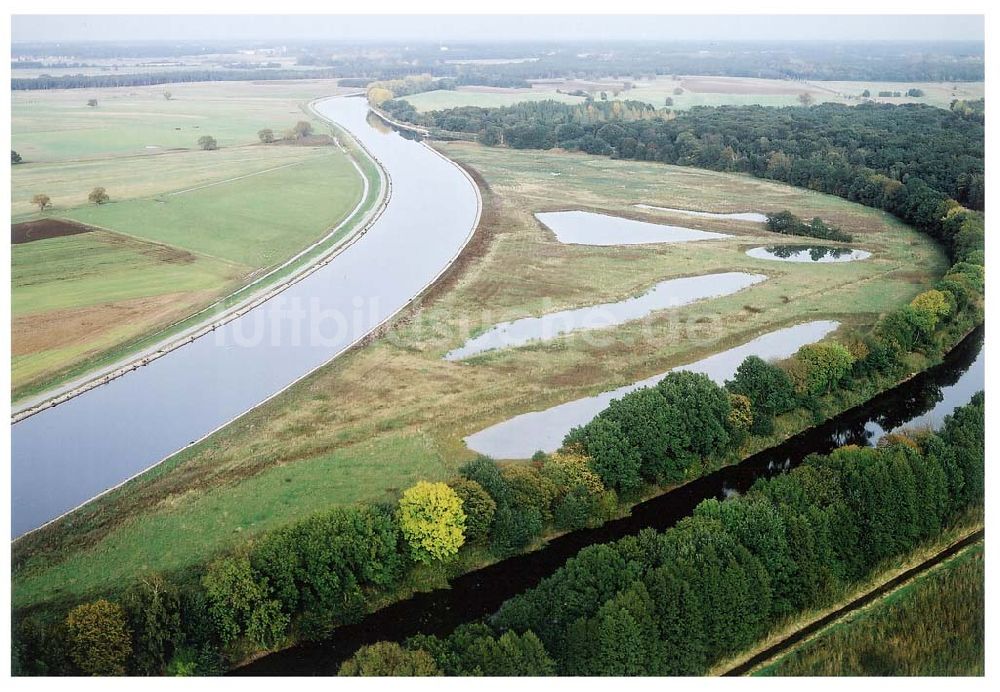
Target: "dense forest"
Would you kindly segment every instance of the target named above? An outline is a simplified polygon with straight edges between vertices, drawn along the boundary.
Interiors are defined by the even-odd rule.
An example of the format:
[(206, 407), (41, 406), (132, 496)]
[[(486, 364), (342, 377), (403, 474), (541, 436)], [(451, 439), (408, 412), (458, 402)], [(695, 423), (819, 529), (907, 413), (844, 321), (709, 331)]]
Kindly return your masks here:
[(545, 149), (557, 147), (616, 157), (747, 173), (837, 195), (895, 213), (906, 221), (932, 229), (939, 220), (935, 206), (951, 198), (975, 210), (984, 208), (984, 127), (977, 117), (967, 117), (977, 106), (963, 103), (959, 113), (917, 104), (889, 105), (869, 103), (851, 107), (831, 103), (808, 108), (748, 106), (700, 107), (676, 114), (634, 101), (591, 101), (576, 106), (554, 102), (528, 102), (500, 108), (465, 107), (419, 114), (405, 101), (396, 99), (381, 104), (392, 116), (429, 127), (475, 134), (483, 144)]
[(445, 639), (420, 634), (401, 645), (380, 642), (375, 657), (367, 646), (341, 668), (344, 675), (698, 675), (726, 656), (742, 651), (797, 612), (829, 604), (889, 561), (908, 552), (983, 505), (984, 401), (981, 393), (947, 419), (939, 432), (892, 436), (877, 448), (844, 447), (827, 456), (813, 456), (790, 473), (757, 482), (745, 496), (729, 501), (705, 500), (689, 518), (660, 534), (650, 529), (616, 542), (586, 548), (538, 586), (511, 599), (487, 621), (462, 626)]

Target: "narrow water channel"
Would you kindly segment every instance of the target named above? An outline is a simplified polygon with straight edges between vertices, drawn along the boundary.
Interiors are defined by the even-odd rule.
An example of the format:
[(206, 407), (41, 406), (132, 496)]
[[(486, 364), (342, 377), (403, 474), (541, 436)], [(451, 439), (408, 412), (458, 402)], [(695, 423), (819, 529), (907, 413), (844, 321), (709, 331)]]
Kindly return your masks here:
[(353, 134), (381, 163), (391, 179), (393, 193), (385, 210), (369, 230), (328, 264), (256, 308), (203, 337), (113, 381), (11, 426), (12, 533), (15, 537), (40, 526), (130, 478), (251, 409), (344, 351), (406, 305), (447, 267), (466, 242), (478, 219), (480, 199), (473, 183), (457, 166), (424, 145), (367, 123), (368, 104), (361, 98), (331, 98), (319, 103), (316, 110)]
[(759, 478), (777, 474), (797, 465), (811, 453), (827, 453), (844, 444), (875, 445), (885, 431), (913, 425), (939, 426), (945, 417), (984, 388), (984, 329), (979, 327), (950, 352), (943, 363), (856, 408), (850, 410), (779, 445), (636, 506), (628, 517), (607, 523), (595, 529), (573, 532), (554, 539), (541, 550), (512, 558), (454, 579), (449, 588), (422, 593), (374, 613), (357, 624), (339, 627), (330, 639), (305, 643), (262, 658), (234, 672), (249, 675), (333, 675), (358, 647), (381, 640), (400, 641), (419, 632), (445, 636), (459, 625), (494, 613), (505, 600), (537, 584), (586, 546), (613, 541), (649, 528), (663, 531), (690, 514), (701, 501), (746, 491)]

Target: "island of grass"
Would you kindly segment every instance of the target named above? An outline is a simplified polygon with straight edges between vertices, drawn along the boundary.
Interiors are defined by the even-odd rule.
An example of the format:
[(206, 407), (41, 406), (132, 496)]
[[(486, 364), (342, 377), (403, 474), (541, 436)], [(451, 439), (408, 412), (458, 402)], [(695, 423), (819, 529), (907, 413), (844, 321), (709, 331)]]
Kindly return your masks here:
[[(182, 582), (212, 557), (268, 530), (332, 506), (390, 499), (419, 480), (447, 480), (473, 455), (462, 438), (513, 416), (619, 387), (739, 344), (763, 333), (804, 321), (835, 318), (845, 330), (863, 328), (931, 286), (948, 266), (943, 252), (933, 241), (885, 213), (834, 197), (740, 175), (555, 152), (523, 152), (457, 143), (442, 146), (443, 153), (476, 173), (484, 193), (484, 220), (456, 268), (382, 338), (337, 360), (203, 442), (182, 451), (148, 473), (14, 545), (13, 607), (76, 601), (122, 587), (143, 571), (160, 571)], [(541, 344), (491, 352), (464, 363), (445, 362), (441, 356), (497, 322), (636, 296), (664, 279), (723, 271), (767, 274), (768, 280), (736, 294), (659, 312), (644, 320), (620, 325), (602, 342), (572, 334)], [(756, 260), (744, 254), (749, 248), (788, 240), (755, 223), (636, 210), (635, 204), (719, 212), (788, 210), (802, 218), (818, 217), (853, 234), (853, 245), (874, 253), (867, 261), (817, 266)], [(537, 212), (577, 209), (727, 233), (728, 238), (696, 243), (608, 247), (563, 245), (534, 218)], [(418, 575), (427, 584), (491, 558), (481, 553), (466, 555), (465, 562)], [(776, 438), (811, 424), (806, 413), (779, 420)]]
[[(295, 268), (270, 272), (338, 227), (317, 254), (355, 230), (382, 193), (378, 170), (348, 137), (312, 116), (305, 106), (310, 98), (338, 91), (331, 83), (263, 85), (237, 83), (177, 85), (168, 101), (157, 88), (96, 90), (98, 107), (88, 107), (77, 90), (13, 95), (13, 140), (24, 162), (12, 168), (12, 387), (14, 400), (31, 396), (143, 349), (190, 325), (191, 317), (245, 286), (277, 281)], [(86, 229), (87, 233), (29, 232), (40, 223), (63, 228)], [(309, 122), (314, 133), (281, 139), (298, 121)], [(202, 133), (215, 137), (220, 149), (205, 152), (197, 146)], [(94, 186), (104, 187), (110, 199), (98, 204), (87, 199)], [(35, 194), (46, 194), (52, 202), (42, 211), (30, 204)], [(272, 129), (278, 141), (264, 144), (258, 130)], [(301, 257), (301, 266), (315, 257)]]

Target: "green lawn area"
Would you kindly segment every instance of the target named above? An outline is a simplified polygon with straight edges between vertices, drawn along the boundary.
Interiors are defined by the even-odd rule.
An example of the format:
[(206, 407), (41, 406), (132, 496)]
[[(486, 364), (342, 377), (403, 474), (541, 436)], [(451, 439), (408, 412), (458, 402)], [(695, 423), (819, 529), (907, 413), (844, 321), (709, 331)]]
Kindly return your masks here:
[[(144, 570), (183, 570), (269, 527), (290, 522), (320, 507), (393, 496), (418, 478), (445, 478), (473, 455), (461, 438), (512, 416), (621, 386), (744, 342), (767, 331), (805, 320), (834, 318), (849, 328), (870, 324), (881, 313), (911, 299), (943, 273), (947, 260), (933, 242), (886, 214), (833, 197), (757, 179), (702, 170), (555, 152), (526, 152), (456, 143), (439, 146), (446, 155), (477, 170), (488, 183), (481, 250), (446, 290), (413, 311), (383, 338), (340, 358), (216, 434), (73, 515), (15, 544), (14, 600), (19, 606), (107, 589)], [(501, 321), (568, 308), (621, 300), (667, 278), (720, 271), (742, 271), (765, 273), (770, 279), (738, 294), (656, 313), (648, 321), (628, 323), (607, 331), (604, 345), (577, 336), (486, 355), (469, 364), (443, 361), (441, 356), (476, 332)], [(818, 216), (856, 235), (855, 245), (875, 253), (869, 261), (842, 264), (800, 265), (749, 258), (744, 251), (757, 245), (791, 241), (754, 224), (641, 212), (636, 203), (714, 211), (762, 211), (788, 209), (805, 218)], [(578, 208), (731, 233), (733, 238), (688, 244), (618, 247), (561, 245), (533, 217), (535, 211)]]
[(277, 164), (279, 168), (240, 179), (190, 190), (107, 204), (81, 206), (62, 215), (88, 224), (253, 267), (266, 267), (277, 263), (322, 236), (324, 231), (340, 222), (360, 200), (364, 184), (348, 158), (334, 147), (321, 147), (305, 159)]

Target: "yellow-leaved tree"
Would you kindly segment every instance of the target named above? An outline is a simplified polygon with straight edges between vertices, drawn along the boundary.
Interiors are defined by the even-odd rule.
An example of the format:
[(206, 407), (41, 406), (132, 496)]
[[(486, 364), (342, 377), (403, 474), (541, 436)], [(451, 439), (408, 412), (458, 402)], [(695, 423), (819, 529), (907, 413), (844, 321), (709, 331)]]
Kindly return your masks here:
[(465, 541), (465, 514), (462, 508), (462, 502), (455, 490), (444, 483), (433, 483), (421, 481), (404, 492), (399, 502), (398, 515), (401, 531), (408, 542), (414, 559), (427, 563), (433, 560), (444, 560), (456, 554)]

